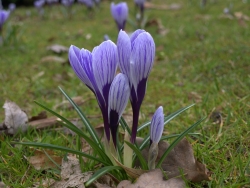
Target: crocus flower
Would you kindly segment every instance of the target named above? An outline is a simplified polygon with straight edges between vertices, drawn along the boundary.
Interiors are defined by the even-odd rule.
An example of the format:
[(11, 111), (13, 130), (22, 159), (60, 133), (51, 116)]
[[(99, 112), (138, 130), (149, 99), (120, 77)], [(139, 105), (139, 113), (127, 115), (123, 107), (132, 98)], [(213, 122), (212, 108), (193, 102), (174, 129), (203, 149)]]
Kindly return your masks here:
[(147, 79), (152, 68), (154, 60), (155, 54), (155, 44), (153, 39), (151, 35), (147, 32), (143, 30), (137, 30), (129, 37), (122, 29), (119, 33), (118, 38), (117, 45), (119, 61), (119, 65), (121, 72), (127, 75), (130, 85), (130, 99), (132, 107), (133, 113), (133, 121), (131, 139), (132, 144), (135, 142), (138, 124), (140, 107), (144, 98), (146, 90)]
[(134, 0), (136, 6), (140, 8), (141, 14), (143, 14), (144, 10), (144, 8), (145, 0)]
[(155, 168), (155, 162), (158, 155), (158, 142), (160, 141), (164, 127), (164, 118), (163, 109), (161, 105), (156, 111), (153, 116), (152, 119), (150, 127), (150, 146), (148, 154), (148, 166), (150, 170)]
[(61, 2), (64, 6), (69, 7), (74, 3), (74, 0), (62, 0)]
[(105, 133), (109, 142), (110, 139), (110, 134), (108, 116), (109, 92), (111, 84), (115, 76), (117, 68), (118, 57), (117, 52), (117, 48), (115, 44), (109, 40), (103, 42), (98, 46), (93, 49), (92, 53), (89, 51), (84, 49), (80, 49), (75, 46), (71, 45), (69, 52), (69, 60), (73, 69), (76, 74), (80, 79), (95, 95), (97, 99), (100, 108), (102, 112), (104, 124)]
[(16, 5), (14, 3), (10, 3), (8, 7), (8, 10), (11, 12), (15, 10), (16, 9)]
[(111, 13), (113, 17), (116, 22), (118, 29), (119, 32), (122, 28), (123, 31), (125, 28), (126, 21), (128, 16), (128, 7), (126, 2), (122, 2), (115, 5), (114, 3), (111, 3)]
[(87, 8), (93, 8), (94, 7), (94, 3), (93, 0), (78, 0), (78, 2), (83, 4), (86, 5)]
[(163, 108), (161, 105), (156, 111), (153, 116), (152, 119), (150, 127), (150, 142), (153, 143), (158, 143), (160, 140), (163, 132), (164, 124), (164, 119)]
[(0, 10), (0, 32), (1, 34), (3, 24), (4, 24), (8, 17), (9, 17), (10, 11), (2, 10)]
[(45, 3), (45, 0), (38, 0), (34, 2), (34, 6), (39, 10), (41, 10)]
[(121, 73), (117, 74), (112, 83), (110, 88), (109, 97), (109, 103), (108, 107), (109, 117), (109, 125), (111, 133), (113, 139), (113, 143), (115, 144), (116, 147), (116, 137), (119, 121), (124, 110), (128, 102), (130, 91), (129, 82), (126, 75)]
[(59, 0), (46, 0), (46, 3), (50, 5), (54, 4), (59, 2)]

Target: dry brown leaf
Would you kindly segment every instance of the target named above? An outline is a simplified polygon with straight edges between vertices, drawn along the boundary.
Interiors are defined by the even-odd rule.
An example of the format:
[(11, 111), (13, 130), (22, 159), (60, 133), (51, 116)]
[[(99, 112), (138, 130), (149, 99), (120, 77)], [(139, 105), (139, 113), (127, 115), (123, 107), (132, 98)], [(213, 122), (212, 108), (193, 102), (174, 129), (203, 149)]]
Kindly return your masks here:
[(5, 119), (3, 124), (0, 124), (0, 130), (4, 131), (7, 134), (12, 134), (10, 135), (16, 134), (20, 129), (22, 132), (26, 132), (28, 127), (27, 125), (28, 119), (28, 118), (27, 114), (23, 111), (21, 109), (18, 105), (11, 101), (6, 101), (3, 106), (3, 107), (5, 110)]
[(8, 186), (7, 186), (2, 182), (0, 182), (0, 188), (8, 188)]
[(32, 186), (32, 188), (39, 188), (44, 187), (42, 188), (47, 188), (51, 187), (52, 184), (55, 183), (56, 180), (55, 180), (51, 178), (45, 178), (47, 179), (42, 179), (41, 182), (35, 182)]
[(67, 53), (69, 49), (69, 48), (58, 44), (54, 44), (54, 45), (49, 46), (48, 45), (47, 50), (50, 50), (54, 52), (60, 54), (58, 53), (63, 53), (63, 52)]
[(45, 57), (44, 57), (39, 61), (43, 63), (49, 62), (52, 62), (64, 64), (68, 63), (68, 59), (63, 58), (56, 56), (47, 56)]
[(29, 122), (42, 119), (46, 119), (47, 118), (47, 114), (46, 111), (43, 111), (41, 112), (37, 115), (36, 116), (32, 116), (29, 120)]
[(79, 161), (76, 157), (75, 155), (69, 155), (68, 157), (67, 155), (67, 160), (62, 160), (61, 176), (62, 180), (54, 183), (54, 184), (50, 186), (53, 188), (73, 188), (71, 187), (85, 188), (84, 184), (93, 174), (92, 172), (88, 172), (82, 173), (81, 172)]
[[(178, 176), (183, 175), (189, 180), (193, 182), (199, 182), (203, 180), (210, 180), (210, 173), (204, 164), (200, 163), (194, 158), (193, 151), (191, 144), (185, 139), (182, 139), (167, 156), (162, 164), (162, 169), (165, 171), (168, 178), (173, 178)], [(158, 158), (157, 156), (156, 162), (158, 162), (161, 157), (169, 146), (169, 144), (168, 143), (164, 141), (160, 141), (158, 145), (159, 149)], [(147, 148), (142, 151), (144, 158), (148, 158), (148, 148)], [(141, 139), (137, 138), (138, 143), (141, 143)], [(136, 165), (140, 165), (139, 160), (138, 162), (137, 160)]]
[(60, 119), (59, 119), (56, 117), (49, 117), (49, 118), (37, 120), (29, 122), (29, 124), (30, 126), (35, 128), (38, 129), (42, 129), (52, 126), (61, 124)]
[[(51, 159), (59, 165), (61, 165), (62, 157), (58, 156), (53, 152), (55, 151), (47, 150), (42, 151), (40, 150), (35, 150), (34, 154), (35, 155), (28, 158), (27, 159), (30, 164), (37, 170), (39, 170), (43, 169), (43, 170), (51, 168), (55, 168), (57, 166), (51, 160)], [(50, 156), (50, 158), (47, 156), (48, 155)], [(47, 152), (47, 155), (46, 154)]]
[(163, 175), (160, 169), (157, 169), (150, 171), (141, 175), (136, 182), (137, 183), (132, 184), (130, 181), (126, 180), (122, 181), (118, 184), (117, 188), (139, 188), (137, 187), (146, 188), (184, 188), (185, 186), (185, 181), (180, 178), (173, 178), (166, 181), (167, 180), (163, 180)]
[[(65, 100), (63, 101), (59, 104), (56, 105), (52, 108), (56, 109), (61, 108), (70, 110), (74, 108), (68, 100)], [(91, 97), (90, 97), (84, 100), (81, 96), (75, 96), (77, 97), (73, 97), (72, 100), (79, 106), (83, 104), (87, 101), (93, 98)]]

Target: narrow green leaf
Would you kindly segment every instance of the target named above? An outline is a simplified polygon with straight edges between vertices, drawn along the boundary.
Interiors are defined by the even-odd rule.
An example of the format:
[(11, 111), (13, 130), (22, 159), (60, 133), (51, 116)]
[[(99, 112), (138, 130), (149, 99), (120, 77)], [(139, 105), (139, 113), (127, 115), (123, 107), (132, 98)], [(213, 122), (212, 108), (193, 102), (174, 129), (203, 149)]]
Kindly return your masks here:
[(120, 119), (120, 123), (123, 129), (128, 131), (129, 135), (131, 135), (131, 131), (124, 118), (122, 116)]
[(201, 119), (187, 129), (174, 140), (167, 149), (164, 153), (162, 157), (160, 159), (156, 167), (157, 168), (159, 168), (162, 164), (164, 160), (166, 157), (170, 152), (178, 143), (183, 138), (193, 129), (201, 123), (205, 118), (203, 118)]
[(83, 112), (80, 109), (75, 103), (67, 94), (63, 89), (59, 87), (60, 90), (67, 99), (71, 104), (77, 112), (80, 117), (85, 125), (89, 133), (95, 142), (99, 144), (102, 149), (104, 149), (101, 143), (99, 138), (98, 138), (97, 134), (94, 129), (90, 124), (88, 120), (85, 116)]
[(47, 148), (57, 150), (64, 151), (70, 153), (71, 153), (82, 156), (87, 158), (98, 162), (103, 164), (107, 166), (111, 164), (107, 163), (101, 159), (97, 158), (83, 152), (82, 152), (75, 150), (65, 147), (49, 144), (41, 143), (25, 142), (13, 142), (11, 143), (24, 145), (36, 147)]
[(123, 168), (119, 166), (107, 166), (105, 167), (104, 167), (97, 171), (95, 173), (85, 184), (86, 188), (88, 186), (100, 177), (109, 172), (113, 170), (123, 170)]
[(85, 139), (89, 144), (99, 155), (104, 160), (109, 163), (112, 164), (112, 163), (108, 157), (105, 153), (102, 148), (99, 147), (98, 143), (96, 143), (80, 129), (77, 127), (71, 122), (67, 119), (62, 116), (54, 111), (48, 108), (42, 104), (36, 101), (35, 102), (35, 103), (43, 108), (54, 115), (61, 119), (64, 123), (63, 125), (71, 130), (77, 134), (81, 137)]
[(140, 161), (141, 164), (143, 169), (146, 170), (148, 169), (147, 163), (143, 156), (142, 155), (141, 151), (134, 145), (129, 142), (125, 141), (126, 144), (132, 149), (133, 149), (133, 150)]
[[(164, 118), (164, 125), (170, 121), (183, 112), (195, 105), (196, 104), (192, 104), (188, 106), (180, 109), (169, 115)], [(141, 131), (141, 130), (150, 125), (151, 121), (149, 121), (145, 123), (140, 126), (137, 130), (137, 132)]]

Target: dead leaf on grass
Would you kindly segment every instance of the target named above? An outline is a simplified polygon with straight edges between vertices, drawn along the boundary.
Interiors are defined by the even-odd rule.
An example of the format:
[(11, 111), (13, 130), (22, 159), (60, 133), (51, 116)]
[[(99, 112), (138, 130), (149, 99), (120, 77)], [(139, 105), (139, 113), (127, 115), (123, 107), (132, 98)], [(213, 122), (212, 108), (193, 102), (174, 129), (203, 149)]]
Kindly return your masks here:
[(45, 56), (47, 57), (43, 57), (40, 61), (42, 63), (53, 62), (57, 63), (66, 64), (68, 63), (68, 59), (63, 58), (56, 56)]
[(137, 183), (132, 184), (130, 181), (126, 180), (122, 181), (118, 184), (117, 188), (135, 188), (142, 187), (165, 188), (184, 188), (185, 186), (185, 181), (180, 178), (174, 178), (167, 180), (163, 180), (163, 175), (161, 170), (160, 169), (157, 169), (150, 171), (141, 175), (136, 182)]
[[(74, 108), (68, 100), (65, 100), (63, 101), (59, 104), (56, 105), (52, 108), (56, 109), (60, 108), (67, 109), (69, 110), (74, 109)], [(92, 99), (94, 98), (92, 97), (87, 98), (84, 100), (82, 96), (75, 96), (77, 97), (73, 97), (72, 100), (79, 106)]]
[(43, 129), (48, 127), (57, 125), (61, 125), (60, 119), (57, 119), (59, 118), (52, 116), (54, 117), (50, 117), (45, 119), (41, 119), (29, 122), (29, 126), (33, 127), (37, 129)]
[(0, 188), (8, 188), (10, 186), (6, 186), (3, 182), (0, 182)]
[(166, 29), (163, 25), (160, 19), (153, 19), (149, 20), (146, 24), (146, 28), (148, 26), (156, 26), (157, 28), (157, 33), (162, 36), (165, 36), (169, 31), (169, 29)]
[(42, 188), (47, 188), (51, 187), (52, 184), (56, 182), (57, 181), (51, 178), (45, 178), (47, 179), (42, 179), (41, 182), (35, 182), (32, 186), (32, 188), (39, 188), (44, 187)]
[(47, 50), (50, 50), (54, 52), (59, 54), (65, 52), (65, 53), (68, 52), (69, 48), (58, 44), (54, 44), (54, 45), (49, 46), (48, 45)]
[[(28, 158), (27, 157), (28, 162), (37, 170), (45, 170), (50, 168), (54, 168), (58, 166), (55, 164), (61, 165), (62, 157), (58, 156), (53, 152), (55, 151), (47, 150), (42, 150), (44, 151), (39, 150), (35, 150), (34, 154), (35, 155)], [(47, 156), (48, 154), (49, 156), (49, 157)], [(51, 160), (52, 158), (53, 160), (53, 161)]]
[(28, 127), (27, 125), (28, 119), (28, 118), (27, 114), (23, 111), (21, 109), (17, 104), (11, 101), (6, 101), (3, 106), (3, 107), (5, 110), (5, 119), (3, 124), (0, 124), (0, 131), (5, 133), (8, 134), (13, 135), (17, 133), (20, 129), (22, 132), (26, 132)]
[(32, 116), (29, 120), (29, 122), (37, 120), (46, 119), (47, 117), (47, 115), (46, 111), (43, 111), (38, 114), (34, 116)]
[[(171, 151), (165, 159), (163, 163), (162, 164), (162, 168), (165, 172), (168, 178), (173, 178), (178, 176), (183, 175), (189, 180), (193, 182), (199, 182), (203, 180), (205, 180), (209, 181), (211, 172), (207, 169), (205, 165), (199, 162), (194, 158), (193, 151), (191, 144), (186, 140), (188, 139), (182, 139)], [(164, 141), (160, 141), (158, 145), (159, 149), (158, 157), (157, 157), (156, 162), (156, 164), (169, 146), (169, 144), (168, 143)], [(147, 158), (148, 154), (148, 148), (147, 148), (142, 151), (144, 158)], [(139, 144), (141, 143), (141, 139), (138, 138), (137, 140)], [(138, 160), (135, 165), (139, 166), (140, 164)]]
[(62, 159), (61, 176), (62, 180), (54, 183), (54, 184), (50, 186), (53, 188), (73, 188), (71, 187), (85, 188), (84, 184), (93, 174), (93, 172), (87, 172), (83, 173), (81, 172), (79, 160), (77, 159), (75, 155), (69, 155), (68, 154), (67, 159), (68, 160)]

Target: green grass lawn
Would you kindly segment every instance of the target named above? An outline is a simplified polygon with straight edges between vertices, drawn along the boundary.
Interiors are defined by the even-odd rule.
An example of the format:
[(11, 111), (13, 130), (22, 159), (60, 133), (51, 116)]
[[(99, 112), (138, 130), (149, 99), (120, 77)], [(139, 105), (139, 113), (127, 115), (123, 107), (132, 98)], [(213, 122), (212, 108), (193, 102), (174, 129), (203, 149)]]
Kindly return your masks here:
[[(159, 20), (168, 32), (165, 36), (158, 33), (157, 26), (148, 24), (145, 28), (154, 38), (156, 45), (156, 60), (148, 82), (146, 95), (141, 110), (141, 122), (149, 120), (158, 106), (162, 105), (166, 115), (195, 102), (195, 106), (165, 126), (165, 133), (172, 134), (181, 132), (205, 115), (206, 119), (195, 131), (203, 134), (203, 141), (189, 138), (194, 150), (195, 156), (213, 173), (211, 182), (204, 182), (192, 185), (194, 187), (248, 187), (250, 183), (250, 146), (250, 101), (250, 46), (249, 42), (250, 30), (250, 20), (233, 16), (231, 19), (223, 15), (223, 9), (232, 5), (232, 14), (238, 12), (250, 17), (250, 3), (237, 0), (208, 0), (206, 7), (201, 8), (199, 2), (191, 0), (167, 0), (167, 4), (173, 2), (182, 4), (181, 10), (163, 10), (149, 9), (145, 11), (149, 20)], [(36, 100), (51, 108), (65, 100), (57, 86), (61, 87), (72, 97), (81, 96), (85, 99), (94, 96), (76, 76), (69, 65), (55, 62), (41, 62), (41, 59), (47, 56), (58, 56), (67, 59), (67, 53), (58, 55), (46, 50), (47, 45), (60, 44), (68, 47), (72, 44), (79, 47), (91, 50), (102, 42), (104, 34), (108, 34), (112, 41), (116, 42), (118, 32), (110, 13), (110, 1), (103, 1), (99, 10), (95, 9), (94, 14), (88, 16), (85, 6), (74, 5), (71, 19), (65, 17), (60, 5), (45, 9), (45, 19), (41, 19), (33, 7), (17, 8), (4, 27), (3, 36), (7, 36), (7, 32), (11, 27), (18, 29), (17, 36), (7, 44), (0, 47), (0, 106), (8, 99), (17, 103), (31, 117), (43, 110), (32, 101)], [(38, 171), (28, 164), (24, 157), (32, 155), (32, 151), (26, 146), (14, 146), (10, 142), (14, 140), (44, 142), (66, 146), (74, 148), (73, 138), (60, 132), (47, 130), (41, 131), (29, 130), (28, 133), (14, 137), (0, 136), (0, 178), (8, 185), (12, 187), (27, 187), (46, 177), (58, 178), (59, 169), (53, 169), (49, 171)], [(81, 107), (87, 116), (100, 116), (100, 111), (96, 101), (92, 99), (86, 101)], [(56, 111), (67, 118), (77, 118), (76, 112), (67, 110)], [(134, 19), (134, 3), (129, 1), (130, 13), (130, 20)], [(102, 122), (100, 118), (90, 118), (92, 125), (98, 125)], [(221, 125), (215, 122), (214, 114), (221, 115)], [(165, 0), (154, 0), (150, 1), (157, 4), (163, 4)], [(133, 32), (133, 27), (127, 23), (126, 31)], [(0, 113), (0, 121), (4, 121), (4, 109)], [(129, 106), (126, 111), (127, 115), (131, 111)]]

